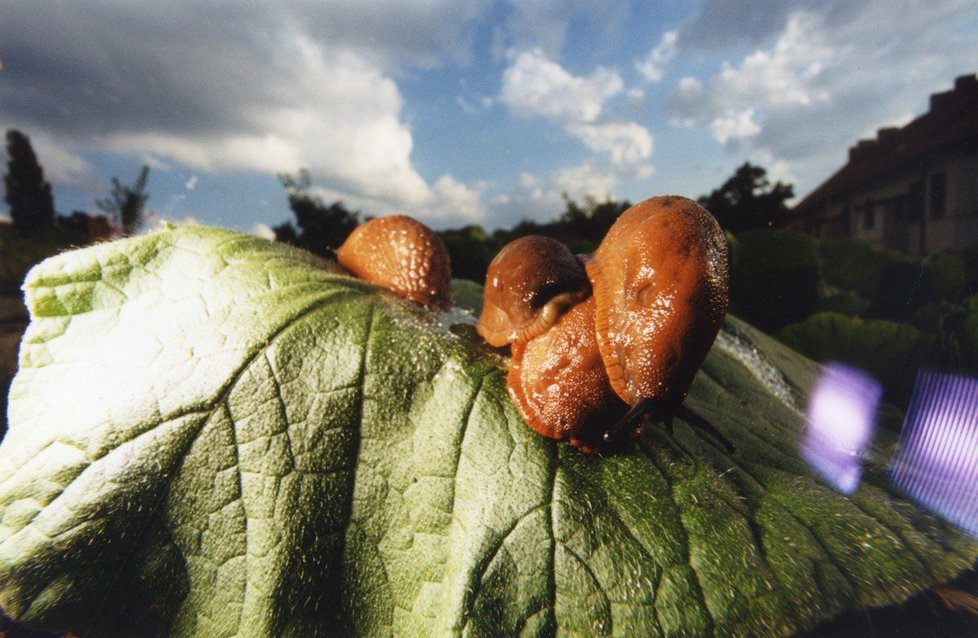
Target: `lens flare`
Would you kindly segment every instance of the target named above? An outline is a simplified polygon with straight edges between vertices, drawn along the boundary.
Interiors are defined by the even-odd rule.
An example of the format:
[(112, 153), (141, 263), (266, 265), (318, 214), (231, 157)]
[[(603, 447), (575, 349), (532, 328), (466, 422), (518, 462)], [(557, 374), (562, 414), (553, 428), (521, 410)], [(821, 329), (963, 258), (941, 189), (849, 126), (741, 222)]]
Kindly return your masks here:
[(900, 447), (891, 469), (891, 480), (917, 502), (945, 518), (973, 536), (978, 536), (978, 379), (932, 372), (920, 372), (918, 376), (900, 437)]
[(858, 486), (861, 475), (860, 460), (872, 433), (876, 413), (882, 393), (882, 385), (862, 371), (837, 363), (831, 363), (825, 366), (823, 373), (813, 392), (808, 406), (806, 431), (801, 446), (802, 456), (821, 476), (845, 494), (851, 494)]

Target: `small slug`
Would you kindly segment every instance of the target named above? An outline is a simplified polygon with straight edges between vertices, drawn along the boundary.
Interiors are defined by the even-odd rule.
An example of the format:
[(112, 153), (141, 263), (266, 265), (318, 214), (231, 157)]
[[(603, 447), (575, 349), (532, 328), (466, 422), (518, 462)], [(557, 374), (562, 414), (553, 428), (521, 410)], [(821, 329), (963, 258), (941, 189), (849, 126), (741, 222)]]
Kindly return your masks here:
[(449, 255), (442, 239), (424, 224), (407, 216), (393, 215), (369, 220), (356, 228), (336, 252), (337, 262), (355, 276), (388, 289), (393, 293), (429, 307), (447, 308), (452, 304), (450, 286), (451, 276)]
[(585, 265), (594, 293), (597, 343), (614, 392), (630, 406), (629, 424), (648, 416), (658, 421), (676, 415), (722, 324), (728, 305), (727, 242), (714, 217), (692, 200), (677, 196), (653, 197), (626, 210), (611, 227), (592, 258)]
[(489, 265), (485, 284), (483, 309), (475, 330), (491, 345), (498, 348), (517, 341), (526, 341), (540, 335), (556, 322), (560, 315), (573, 305), (590, 295), (590, 284), (581, 264), (564, 244), (546, 237), (531, 235), (511, 241), (499, 252)]
[(603, 443), (602, 436), (607, 425), (617, 422), (627, 411), (628, 407), (615, 394), (610, 385), (597, 344), (594, 326), (595, 306), (592, 296), (563, 313), (553, 326), (533, 339), (514, 342), (512, 350), (512, 361), (507, 376), (507, 387), (511, 399), (526, 422), (538, 433), (552, 439), (568, 439), (569, 443), (586, 451), (593, 451)]

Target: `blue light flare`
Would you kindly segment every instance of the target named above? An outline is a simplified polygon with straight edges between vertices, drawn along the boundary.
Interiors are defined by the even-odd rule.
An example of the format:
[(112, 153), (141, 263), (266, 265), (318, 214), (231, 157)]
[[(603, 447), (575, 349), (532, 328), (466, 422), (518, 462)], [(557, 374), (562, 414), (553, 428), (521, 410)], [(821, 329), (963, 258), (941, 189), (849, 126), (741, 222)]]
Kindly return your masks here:
[(850, 494), (855, 491), (861, 476), (861, 458), (871, 437), (877, 411), (882, 394), (882, 387), (880, 383), (862, 371), (837, 363), (830, 363), (825, 366), (823, 373), (812, 393), (807, 412), (807, 426), (801, 448), (802, 457), (830, 483), (843, 493)]
[(932, 372), (920, 372), (918, 376), (900, 437), (900, 448), (891, 470), (892, 481), (916, 501), (958, 526), (971, 535), (978, 536), (978, 379)]

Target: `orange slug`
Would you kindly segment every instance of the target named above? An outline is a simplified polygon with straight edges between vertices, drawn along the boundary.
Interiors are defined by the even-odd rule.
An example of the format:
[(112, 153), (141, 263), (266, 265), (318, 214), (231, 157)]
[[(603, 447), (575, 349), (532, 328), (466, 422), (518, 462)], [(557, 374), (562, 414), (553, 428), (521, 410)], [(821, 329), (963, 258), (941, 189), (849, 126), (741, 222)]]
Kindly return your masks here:
[(574, 306), (561, 316), (550, 329), (528, 341), (518, 341), (513, 344), (512, 361), (507, 377), (507, 387), (511, 399), (526, 422), (538, 433), (552, 439), (567, 439), (569, 443), (586, 451), (592, 451), (603, 443), (602, 438), (607, 425), (616, 423), (629, 409), (615, 394), (611, 387), (597, 345), (594, 326), (595, 306), (593, 297)]
[(475, 330), (492, 346), (499, 347), (518, 341), (526, 341), (540, 335), (553, 325), (568, 308), (590, 295), (590, 285), (583, 267), (566, 246), (555, 240), (546, 237), (531, 235), (511, 241), (495, 257), (488, 268), (484, 293), (484, 306)]
[(337, 262), (355, 276), (388, 289), (393, 293), (429, 307), (447, 308), (452, 304), (450, 286), (451, 276), (449, 255), (442, 239), (427, 226), (407, 216), (393, 215), (372, 219), (358, 226), (336, 252)]
[(653, 197), (628, 209), (617, 219), (585, 267), (594, 291), (597, 343), (613, 390), (641, 417), (648, 416), (657, 420), (672, 417), (679, 409), (722, 324), (728, 308), (727, 242), (714, 217), (692, 200), (677, 196)]

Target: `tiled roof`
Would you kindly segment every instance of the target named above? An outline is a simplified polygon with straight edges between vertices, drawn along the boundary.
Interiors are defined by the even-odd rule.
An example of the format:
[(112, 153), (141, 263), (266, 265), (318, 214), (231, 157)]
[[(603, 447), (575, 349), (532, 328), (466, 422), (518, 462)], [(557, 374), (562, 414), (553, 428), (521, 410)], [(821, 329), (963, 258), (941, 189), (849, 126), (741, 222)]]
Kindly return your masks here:
[(930, 110), (901, 128), (881, 128), (875, 139), (861, 141), (849, 150), (849, 161), (840, 169), (795, 206), (795, 212), (805, 214), (836, 198), (845, 196), (863, 184), (896, 170), (912, 165), (931, 152), (963, 144), (970, 144), (978, 152), (978, 75), (957, 77), (954, 90), (931, 95)]

